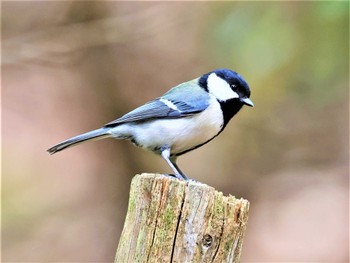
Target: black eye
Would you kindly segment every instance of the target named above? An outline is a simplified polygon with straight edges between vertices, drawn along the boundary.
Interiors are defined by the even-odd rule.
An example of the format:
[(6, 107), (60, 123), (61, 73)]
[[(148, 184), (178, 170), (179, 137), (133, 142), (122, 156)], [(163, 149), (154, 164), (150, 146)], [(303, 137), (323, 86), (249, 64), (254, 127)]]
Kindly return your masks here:
[(231, 84), (230, 86), (233, 91), (239, 93), (241, 91), (240, 86), (239, 86), (235, 84)]

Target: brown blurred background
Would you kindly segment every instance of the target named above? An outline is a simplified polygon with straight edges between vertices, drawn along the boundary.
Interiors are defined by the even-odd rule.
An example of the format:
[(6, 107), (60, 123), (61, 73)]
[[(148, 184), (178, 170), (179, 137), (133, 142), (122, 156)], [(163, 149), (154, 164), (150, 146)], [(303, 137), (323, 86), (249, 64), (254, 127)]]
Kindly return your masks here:
[(348, 262), (349, 204), (349, 2), (93, 2), (66, 1), (29, 2), (2, 2), (2, 257), (3, 262), (113, 262), (126, 211), (130, 181), (137, 172), (170, 172), (166, 163), (159, 157), (135, 147), (130, 142), (107, 140), (81, 145), (53, 156), (47, 154), (46, 149), (62, 140), (101, 126), (149, 100), (159, 96), (173, 86), (216, 68), (228, 67), (242, 74), (250, 84), (255, 108), (244, 108), (230, 123), (224, 132), (213, 142), (179, 159), (179, 165), (191, 177), (226, 193), (251, 200), (251, 213), (243, 250), (242, 262)]

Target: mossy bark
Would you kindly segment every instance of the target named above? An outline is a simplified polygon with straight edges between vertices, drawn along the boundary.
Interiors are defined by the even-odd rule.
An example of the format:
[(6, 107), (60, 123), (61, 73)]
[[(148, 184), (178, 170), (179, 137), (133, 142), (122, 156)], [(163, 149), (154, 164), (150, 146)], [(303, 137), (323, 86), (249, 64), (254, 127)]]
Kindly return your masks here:
[(129, 205), (122, 234), (119, 243), (116, 255), (115, 262), (239, 262), (245, 230), (248, 218), (249, 202), (243, 199), (237, 199), (233, 196), (226, 196), (207, 185), (192, 181), (187, 182), (159, 174), (143, 174), (134, 176), (131, 185)]

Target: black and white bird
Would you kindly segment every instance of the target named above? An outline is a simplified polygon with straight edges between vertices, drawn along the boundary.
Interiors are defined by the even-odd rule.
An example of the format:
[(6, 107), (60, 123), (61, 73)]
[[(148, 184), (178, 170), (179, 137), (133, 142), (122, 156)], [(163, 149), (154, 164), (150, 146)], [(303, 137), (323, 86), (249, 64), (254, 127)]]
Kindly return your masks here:
[(105, 125), (101, 128), (73, 137), (50, 148), (48, 152), (52, 154), (72, 146), (91, 140), (96, 140), (104, 138), (125, 139), (131, 140), (137, 146), (151, 151), (163, 157), (172, 169), (178, 179), (189, 180), (176, 164), (177, 157), (204, 145), (220, 134), (234, 115), (245, 105), (253, 107), (253, 103), (250, 99), (250, 89), (247, 83), (241, 75), (228, 69), (217, 69), (202, 76), (174, 87), (162, 96), (147, 103), (135, 109), (121, 117)]

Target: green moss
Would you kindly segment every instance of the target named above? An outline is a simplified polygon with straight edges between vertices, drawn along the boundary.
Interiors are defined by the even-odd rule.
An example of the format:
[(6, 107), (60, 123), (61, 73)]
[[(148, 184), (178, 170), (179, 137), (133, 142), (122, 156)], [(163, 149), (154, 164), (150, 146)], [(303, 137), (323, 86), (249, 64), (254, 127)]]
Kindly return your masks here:
[(166, 228), (169, 228), (173, 223), (174, 225), (174, 222), (177, 217), (175, 214), (173, 209), (167, 209), (164, 211), (163, 220)]
[(146, 254), (145, 247), (145, 233), (144, 231), (140, 231), (137, 237), (136, 246), (135, 251), (138, 253), (135, 253), (135, 259), (134, 257), (135, 262), (142, 262), (142, 260), (144, 260), (145, 255), (149, 254), (148, 253), (148, 251)]
[(214, 217), (217, 217), (223, 215), (224, 213), (223, 196), (221, 192), (220, 195), (217, 195), (216, 198), (214, 205), (213, 214), (214, 212)]
[(228, 240), (225, 240), (225, 244), (224, 249), (226, 255), (230, 252), (232, 243), (232, 239)]

